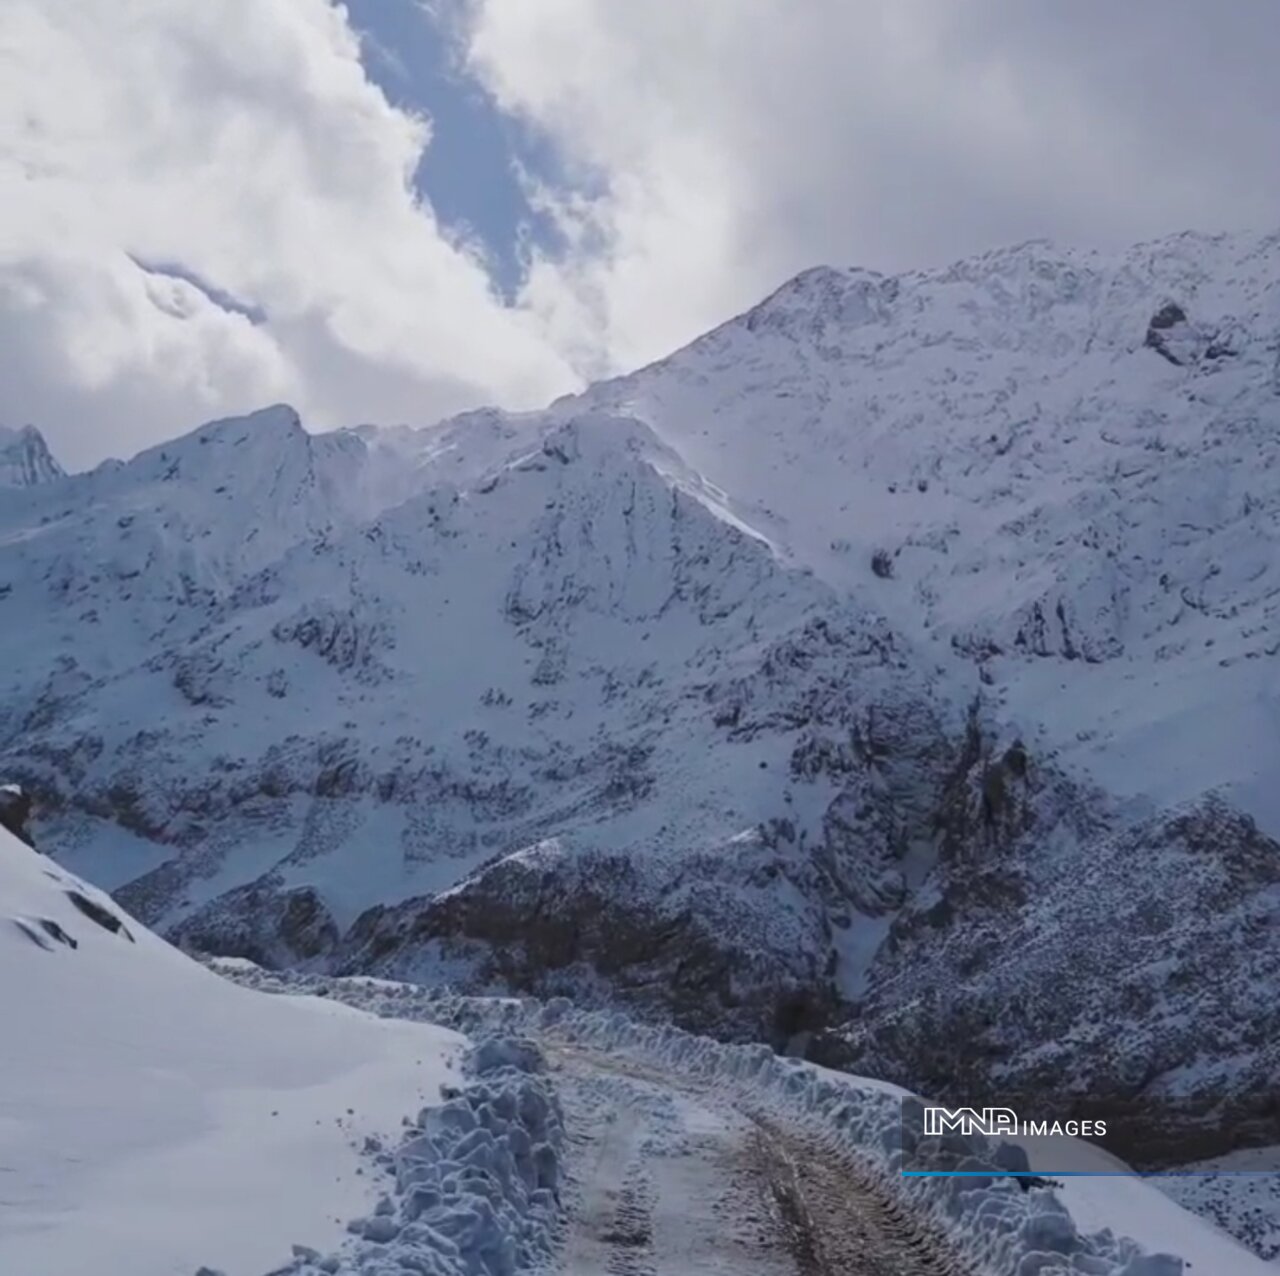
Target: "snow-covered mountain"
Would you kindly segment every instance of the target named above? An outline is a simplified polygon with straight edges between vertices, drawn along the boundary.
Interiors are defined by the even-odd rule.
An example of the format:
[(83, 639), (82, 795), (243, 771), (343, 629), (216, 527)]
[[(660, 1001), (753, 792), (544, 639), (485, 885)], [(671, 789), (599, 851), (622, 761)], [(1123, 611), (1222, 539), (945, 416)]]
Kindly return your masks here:
[(626, 405), (679, 447), (688, 463), (732, 494), (738, 508), (786, 554), (835, 585), (872, 588), (874, 603), (906, 634), (931, 638), (985, 677), (987, 699), (1028, 733), (1044, 728), (1053, 746), (1108, 787), (1158, 807), (1222, 785), (1277, 832), (1280, 818), (1270, 774), (1277, 738), (1273, 712), (1280, 562), (1276, 552), (1280, 400), (1280, 237), (1182, 235), (1109, 256), (1032, 243), (970, 259), (945, 270), (892, 277), (824, 269), (802, 275), (752, 311), (654, 367), (589, 392), (592, 403)]
[(64, 476), (64, 471), (51, 453), (41, 433), (33, 425), (16, 430), (0, 425), (0, 487), (28, 487), (54, 481)]
[[(794, 844), (811, 831), (816, 838), (839, 785), (815, 762), (789, 802), (791, 754), (808, 726), (850, 723), (879, 704), (924, 700), (926, 682), (880, 619), (814, 577), (785, 567), (643, 423), (593, 412), (548, 420), (470, 419), (447, 427), (395, 471), (419, 474), (420, 490), (407, 500), (376, 470), (379, 453), (356, 434), (310, 437), (282, 410), (245, 423), (224, 423), (85, 479), (87, 512), (65, 501), (52, 519), (20, 507), (5, 606), (50, 620), (45, 653), (15, 629), (3, 641), (14, 733), (7, 758), (44, 801), (44, 837), (74, 864), (93, 864), (135, 912), (191, 942), (274, 961), (327, 957), (363, 910), (452, 888), (481, 864), (519, 852), (501, 872), (588, 856), (635, 878), (628, 903), (708, 895), (738, 909), (730, 927), (708, 913), (687, 924), (710, 954), (691, 971), (695, 999), (736, 1007), (742, 990), (702, 998), (745, 932), (768, 949), (760, 978), (831, 1002), (829, 917), (819, 894), (844, 899), (830, 872)], [(370, 914), (345, 945), (386, 947), (382, 917)], [(888, 844), (875, 847), (868, 893), (897, 872)], [(219, 498), (265, 510), (260, 523), (215, 514)], [(588, 950), (557, 963), (590, 967), (601, 954)], [(389, 506), (372, 520), (361, 514), (376, 492)], [(241, 448), (247, 459), (241, 481), (225, 459)], [(466, 926), (451, 947), (476, 948)]]
[[(1032, 1084), (1040, 1044), (1083, 1058), (1082, 1017), (1115, 997), (1108, 971), (1140, 963), (1152, 994), (1123, 1000), (1147, 1052), (1136, 1085), (1184, 1088), (1191, 1058), (1220, 1048), (1198, 998), (1276, 978), (1275, 797), (1280, 501), (1280, 238), (1182, 236), (1110, 257), (1031, 243), (927, 273), (816, 269), (669, 359), (533, 414), (474, 413), (422, 431), (361, 429), (311, 436), (284, 407), (207, 427), (121, 464), (0, 495), (0, 743), (0, 768), (36, 794), (36, 841), (106, 884), (142, 919), (187, 943), (266, 961), (611, 998), (724, 1035), (783, 1041), (824, 1029), (823, 1049), (911, 1084), (936, 1075), (933, 1041), (895, 1028), (904, 989), (932, 980), (935, 1030), (952, 1034), (1006, 995), (1008, 963), (982, 966), (989, 939), (1020, 953), (1049, 927), (1082, 927), (1068, 903), (1087, 880), (1108, 908), (1175, 918), (1209, 909), (1205, 948), (1134, 927), (1110, 932), (1069, 1016), (1024, 1014), (1001, 1045), (1026, 1059), (1000, 1082)], [(1251, 1113), (1265, 1090), (1275, 999), (1240, 997), (1228, 1087)], [(1063, 974), (1063, 961), (1040, 951), (1023, 966), (1033, 1005)], [(1247, 960), (1229, 941), (1242, 916), (1256, 937)], [(1122, 1089), (1136, 1064), (1121, 1050), (1106, 1081)], [(837, 1030), (856, 1003), (861, 1029)]]

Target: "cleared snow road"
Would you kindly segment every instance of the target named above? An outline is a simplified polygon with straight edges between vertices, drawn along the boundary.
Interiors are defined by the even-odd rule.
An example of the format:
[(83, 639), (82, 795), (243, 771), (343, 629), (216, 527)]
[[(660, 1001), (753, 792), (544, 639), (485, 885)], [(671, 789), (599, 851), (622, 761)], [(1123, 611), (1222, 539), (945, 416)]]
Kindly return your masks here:
[(896, 1204), (858, 1167), (760, 1112), (747, 1111), (734, 1099), (702, 1084), (577, 1046), (545, 1044), (564, 1106), (571, 1147), (572, 1191), (569, 1228), (559, 1270), (566, 1276), (694, 1276), (729, 1273), (745, 1276), (960, 1276), (970, 1270), (948, 1254), (940, 1240), (910, 1223)]
[(551, 1270), (565, 1276), (976, 1276), (971, 1266), (957, 1257), (931, 1223), (898, 1200), (887, 1183), (805, 1121), (794, 1119), (767, 1086), (728, 1082), (717, 1074), (574, 1039), (561, 1018), (524, 1017), (515, 1002), (467, 998), (435, 1000), (423, 988), (369, 979), (338, 979), (264, 971), (244, 963), (216, 962), (216, 967), (236, 981), (265, 991), (319, 993), (390, 1018), (444, 1022), (483, 1037), (515, 1031), (534, 1040), (544, 1055), (561, 1107), (565, 1130), (563, 1220)]
[[(1138, 1178), (1072, 1178), (1054, 1190), (1020, 1191), (1010, 1182), (902, 1185), (891, 1175), (900, 1090), (870, 1078), (846, 1076), (776, 1056), (761, 1046), (724, 1046), (668, 1028), (645, 1027), (619, 1014), (577, 1011), (567, 1002), (468, 997), (385, 980), (268, 972), (242, 962), (214, 961), (215, 967), (236, 981), (264, 991), (324, 995), (383, 1017), (446, 1025), (481, 1043), (531, 1039), (541, 1048), (559, 1103), (556, 1138), (560, 1209), (555, 1220), (503, 1216), (539, 1271), (574, 1276), (972, 1276), (989, 1272), (1069, 1270), (1108, 1276), (1242, 1276), (1275, 1270)], [(383, 1272), (392, 1251), (348, 1241), (335, 1271)], [(486, 1147), (456, 1144), (441, 1148), (440, 1157), (474, 1168), (488, 1163)], [(478, 1085), (488, 1085), (488, 1072), (477, 1067)]]

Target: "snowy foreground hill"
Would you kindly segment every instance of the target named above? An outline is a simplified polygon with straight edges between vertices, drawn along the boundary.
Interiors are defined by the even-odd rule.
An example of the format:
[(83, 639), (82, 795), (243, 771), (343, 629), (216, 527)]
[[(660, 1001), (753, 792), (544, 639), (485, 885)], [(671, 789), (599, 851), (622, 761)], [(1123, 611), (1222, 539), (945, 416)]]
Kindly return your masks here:
[(1019, 1187), (994, 1166), (1020, 1163), (971, 1140), (992, 1174), (953, 1185), (895, 1177), (898, 1094), (895, 1088), (776, 1057), (765, 1047), (732, 1047), (558, 1004), (460, 998), (389, 981), (272, 975), (240, 959), (216, 963), (240, 988), (168, 946), (101, 893), (0, 829), (0, 994), (5, 1030), (0, 1062), (0, 1270), (34, 1276), (499, 1276), (533, 1270), (587, 1276), (606, 1271), (752, 1276), (861, 1270), (1007, 1276), (1088, 1271), (1102, 1276), (1263, 1275), (1269, 1267), (1138, 1180), (1072, 1180), (1064, 1190)]
[(34, 792), (36, 843), (107, 888), (145, 924), (190, 947), (280, 967), (572, 996), (728, 1038), (805, 1049), (822, 1061), (957, 1098), (1015, 1092), (1126, 1113), (1122, 1155), (1167, 1164), (1280, 1140), (1273, 1079), (1280, 1074), (1280, 808), (1276, 798), (1280, 564), (1280, 239), (1182, 236), (1111, 257), (1030, 243), (922, 274), (816, 269), (669, 359), (533, 414), (476, 413), (419, 431), (368, 427), (313, 437), (285, 407), (218, 424), (85, 475), (63, 476), (30, 432), (4, 435), (0, 522), (0, 772)]
[(203, 1262), (238, 1272), (263, 1272), (288, 1257), (290, 1244), (337, 1245), (346, 1219), (376, 1205), (376, 1184), (360, 1153), (365, 1139), (398, 1138), (404, 1115), (440, 1101), (440, 1085), (458, 1082), (465, 1040), (447, 1029), (372, 1019), (316, 999), (270, 1000), (227, 984), (154, 936), (93, 888), (57, 868), (0, 829), (0, 1004), (5, 1009), (0, 1079), (0, 1271), (46, 1276), (191, 1274)]

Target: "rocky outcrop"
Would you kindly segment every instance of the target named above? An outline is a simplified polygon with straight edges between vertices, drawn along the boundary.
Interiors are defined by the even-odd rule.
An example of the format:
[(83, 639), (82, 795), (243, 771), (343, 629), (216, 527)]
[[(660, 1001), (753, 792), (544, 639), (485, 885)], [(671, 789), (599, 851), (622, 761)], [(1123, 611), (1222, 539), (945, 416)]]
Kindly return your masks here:
[(830, 934), (812, 869), (791, 847), (746, 837), (714, 852), (694, 852), (648, 864), (621, 855), (568, 854), (549, 842), (504, 858), (442, 896), (369, 909), (346, 936), (335, 961), (338, 971), (434, 981), (442, 972), (463, 989), (509, 988), (544, 996), (569, 995), (578, 1001), (619, 1001), (641, 1016), (736, 1040), (767, 1040), (782, 1049), (795, 1035), (831, 1024), (838, 1001)]
[(276, 623), (271, 634), (281, 644), (291, 644), (310, 652), (339, 671), (351, 671), (353, 677), (372, 684), (389, 676), (378, 658), (379, 650), (391, 641), (385, 627), (351, 609), (344, 611), (316, 604)]
[(1230, 320), (1215, 328), (1206, 328), (1192, 321), (1183, 307), (1175, 301), (1167, 301), (1152, 315), (1145, 334), (1144, 345), (1175, 366), (1184, 367), (1206, 361), (1210, 363), (1240, 357), (1240, 347), (1247, 342), (1247, 334), (1238, 322)]
[(309, 965), (331, 954), (339, 941), (339, 928), (317, 891), (307, 886), (287, 888), (276, 874), (227, 893), (200, 909), (171, 930), (170, 938), (181, 946), (204, 953), (246, 958), (266, 968)]
[(846, 1030), (822, 1041), (818, 1053), (824, 1060), (967, 1104), (997, 1102), (1040, 1115), (1108, 1119), (1112, 1150), (1138, 1163), (1154, 1166), (1195, 1160), (1246, 1145), (1280, 1143), (1275, 1079), (1280, 1073), (1280, 1005), (1273, 994), (1280, 977), (1280, 845), (1259, 833), (1253, 822), (1215, 797), (1134, 826), (1099, 830), (1062, 803), (1062, 789), (1036, 797), (1039, 819), (1035, 833), (993, 850), (981, 865), (946, 860), (895, 921)]
[(1197, 345), (1185, 311), (1177, 302), (1167, 302), (1153, 315), (1148, 325), (1144, 340), (1145, 346), (1176, 366), (1182, 366), (1192, 358)]

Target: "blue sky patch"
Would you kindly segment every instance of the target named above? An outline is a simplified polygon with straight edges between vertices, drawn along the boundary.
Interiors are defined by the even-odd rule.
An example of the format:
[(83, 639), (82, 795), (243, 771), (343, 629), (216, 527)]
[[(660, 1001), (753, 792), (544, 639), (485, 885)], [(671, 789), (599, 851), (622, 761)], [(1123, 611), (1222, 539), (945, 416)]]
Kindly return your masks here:
[(352, 26), (361, 35), (366, 72), (393, 105), (427, 116), (432, 122), (432, 140), (416, 173), (415, 187), (431, 205), (442, 226), (480, 242), (489, 258), (494, 286), (510, 300), (523, 276), (522, 244), (527, 240), (546, 245), (553, 241), (553, 228), (528, 205), (517, 172), (517, 164), (542, 181), (559, 182), (553, 149), (524, 126), (502, 115), (480, 86), (460, 67), (447, 30), (416, 0), (346, 0)]

